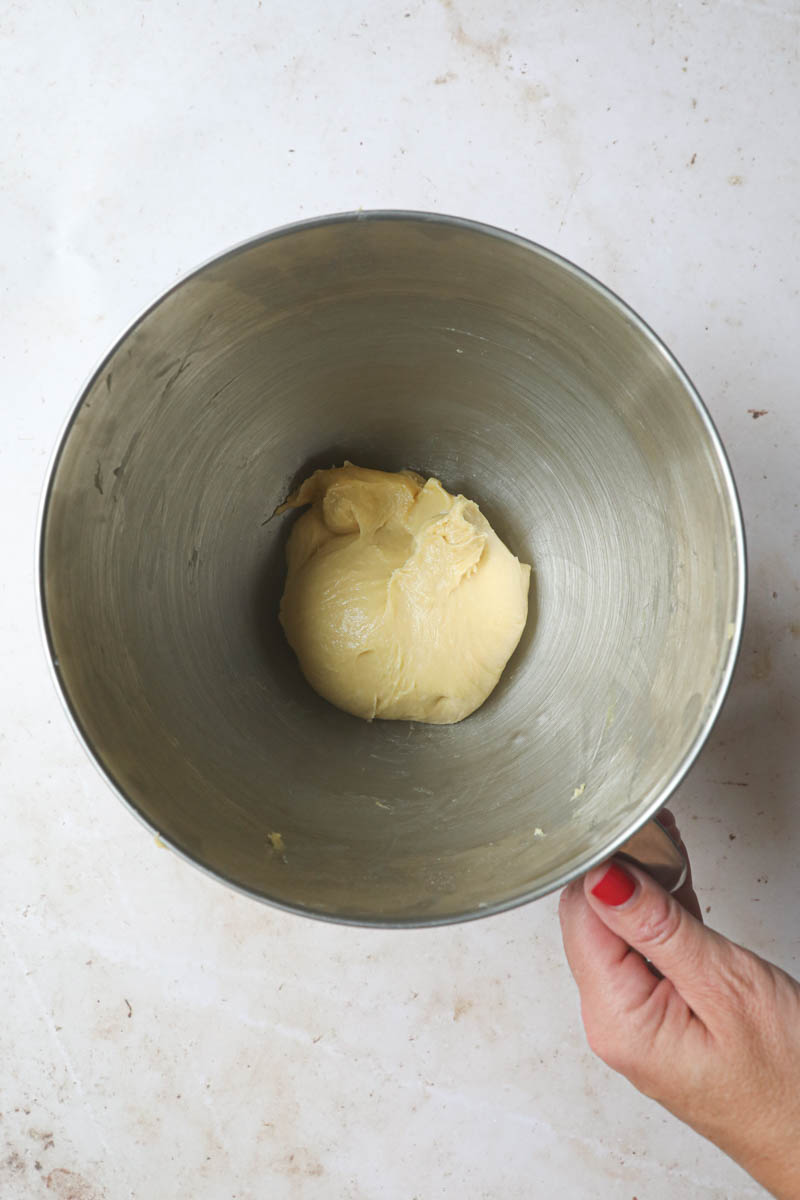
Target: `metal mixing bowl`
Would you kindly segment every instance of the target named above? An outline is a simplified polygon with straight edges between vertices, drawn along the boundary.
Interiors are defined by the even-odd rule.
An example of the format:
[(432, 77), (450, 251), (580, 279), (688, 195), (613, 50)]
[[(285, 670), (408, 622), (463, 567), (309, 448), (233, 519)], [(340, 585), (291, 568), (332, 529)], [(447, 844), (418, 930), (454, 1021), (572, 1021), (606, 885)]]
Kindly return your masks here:
[[(552, 253), (515, 236), (469, 222), (421, 213), (354, 213), (284, 228), (225, 253), (173, 287), (119, 340), (82, 393), (58, 448), (44, 499), (40, 538), (40, 595), (50, 658), (78, 732), (116, 791), (160, 838), (223, 881), (293, 910), (346, 921), (404, 925), (436, 923), (490, 913), (545, 894), (617, 849), (658, 810), (694, 760), (718, 712), (732, 672), (742, 626), (745, 577), (742, 524), (731, 473), (706, 409), (676, 361), (636, 315), (596, 281)], [(318, 699), (304, 681), (277, 622), (290, 518), (270, 519), (274, 509), (312, 468), (345, 460), (383, 469), (414, 468), (475, 499), (512, 550), (535, 568), (527, 630), (497, 689), (479, 711), (456, 726), (360, 721)]]

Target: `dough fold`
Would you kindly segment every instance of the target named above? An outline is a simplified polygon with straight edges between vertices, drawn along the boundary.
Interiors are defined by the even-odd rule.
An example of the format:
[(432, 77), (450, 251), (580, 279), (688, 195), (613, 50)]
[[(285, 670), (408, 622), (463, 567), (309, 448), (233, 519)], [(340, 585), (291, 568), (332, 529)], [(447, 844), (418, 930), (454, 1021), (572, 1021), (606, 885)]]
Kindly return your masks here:
[(449, 494), (435, 478), (426, 480), (412, 471), (388, 473), (347, 464), (342, 467), (315, 471), (277, 511), (309, 506), (294, 524), (287, 546), (287, 577), (280, 610), (281, 624), (308, 682), (322, 697), (347, 712), (366, 719), (400, 719), (441, 724), (457, 723), (478, 708), (493, 690), (522, 633), (527, 618), (530, 566), (520, 563), (496, 535), (473, 501)]

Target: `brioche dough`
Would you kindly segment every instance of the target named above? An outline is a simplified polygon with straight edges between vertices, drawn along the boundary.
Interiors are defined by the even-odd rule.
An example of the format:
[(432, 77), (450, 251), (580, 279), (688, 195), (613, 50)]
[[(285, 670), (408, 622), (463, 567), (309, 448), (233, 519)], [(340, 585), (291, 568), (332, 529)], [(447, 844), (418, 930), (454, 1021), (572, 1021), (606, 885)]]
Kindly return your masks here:
[(440, 724), (457, 723), (481, 705), (494, 688), (523, 631), (527, 616), (530, 567), (519, 562), (498, 538), (475, 504), (462, 496), (452, 497), (436, 479), (425, 480), (411, 471), (388, 473), (346, 465), (313, 473), (277, 512), (310, 505), (294, 525), (287, 546), (287, 576), (279, 620), (309, 683), (322, 697), (349, 713), (365, 718), (402, 719)]

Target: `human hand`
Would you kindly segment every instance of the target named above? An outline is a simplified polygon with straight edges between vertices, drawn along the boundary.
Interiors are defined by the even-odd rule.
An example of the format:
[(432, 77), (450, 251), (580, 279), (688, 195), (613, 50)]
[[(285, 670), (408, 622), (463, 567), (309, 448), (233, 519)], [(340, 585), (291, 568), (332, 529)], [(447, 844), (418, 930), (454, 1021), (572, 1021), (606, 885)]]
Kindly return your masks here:
[[(559, 903), (562, 932), (569, 964), (579, 989), (583, 1020), (590, 1047), (608, 1066), (626, 1076), (634, 1086), (719, 1146), (780, 1200), (800, 1200), (800, 985), (784, 972), (703, 925), (691, 885), (680, 893), (683, 904), (633, 865), (611, 862), (567, 886)], [(664, 976), (654, 975), (645, 958)]]

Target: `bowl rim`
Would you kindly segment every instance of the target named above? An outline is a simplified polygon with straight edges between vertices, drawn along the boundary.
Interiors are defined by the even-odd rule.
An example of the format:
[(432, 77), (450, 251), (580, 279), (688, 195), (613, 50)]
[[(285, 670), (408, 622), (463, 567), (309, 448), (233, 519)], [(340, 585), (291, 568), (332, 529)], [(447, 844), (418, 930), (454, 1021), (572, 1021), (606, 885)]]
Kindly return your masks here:
[[(117, 797), (155, 839), (157, 845), (167, 848), (208, 876), (257, 901), (292, 914), (340, 925), (398, 929), (429, 928), (475, 920), (509, 911), (558, 890), (612, 856), (660, 810), (684, 780), (704, 746), (725, 702), (740, 652), (745, 618), (748, 570), (746, 540), (740, 499), (726, 450), (709, 411), (686, 370), (648, 323), (612, 289), (569, 259), (531, 239), (491, 224), (453, 215), (413, 209), (359, 209), (292, 221), (237, 242), (183, 273), (132, 319), (96, 362), (77, 394), (63, 421), (49, 459), (39, 501), (36, 527), (34, 577), (38, 622), (50, 676), (71, 726), (93, 765)], [(729, 505), (737, 558), (735, 609), (732, 632), (727, 641), (727, 660), (704, 722), (665, 785), (622, 832), (585, 857), (578, 865), (516, 896), (459, 913), (408, 918), (365, 913), (336, 914), (273, 898), (226, 876), (165, 836), (125, 792), (99, 757), (61, 678), (48, 617), (44, 573), (46, 527), (55, 478), (63, 451), (84, 399), (122, 343), (163, 301), (205, 270), (262, 244), (311, 229), (347, 223), (375, 223), (392, 221), (436, 224), (494, 238), (544, 258), (585, 285), (620, 312), (654, 346), (680, 380), (701, 421), (721, 470)]]

